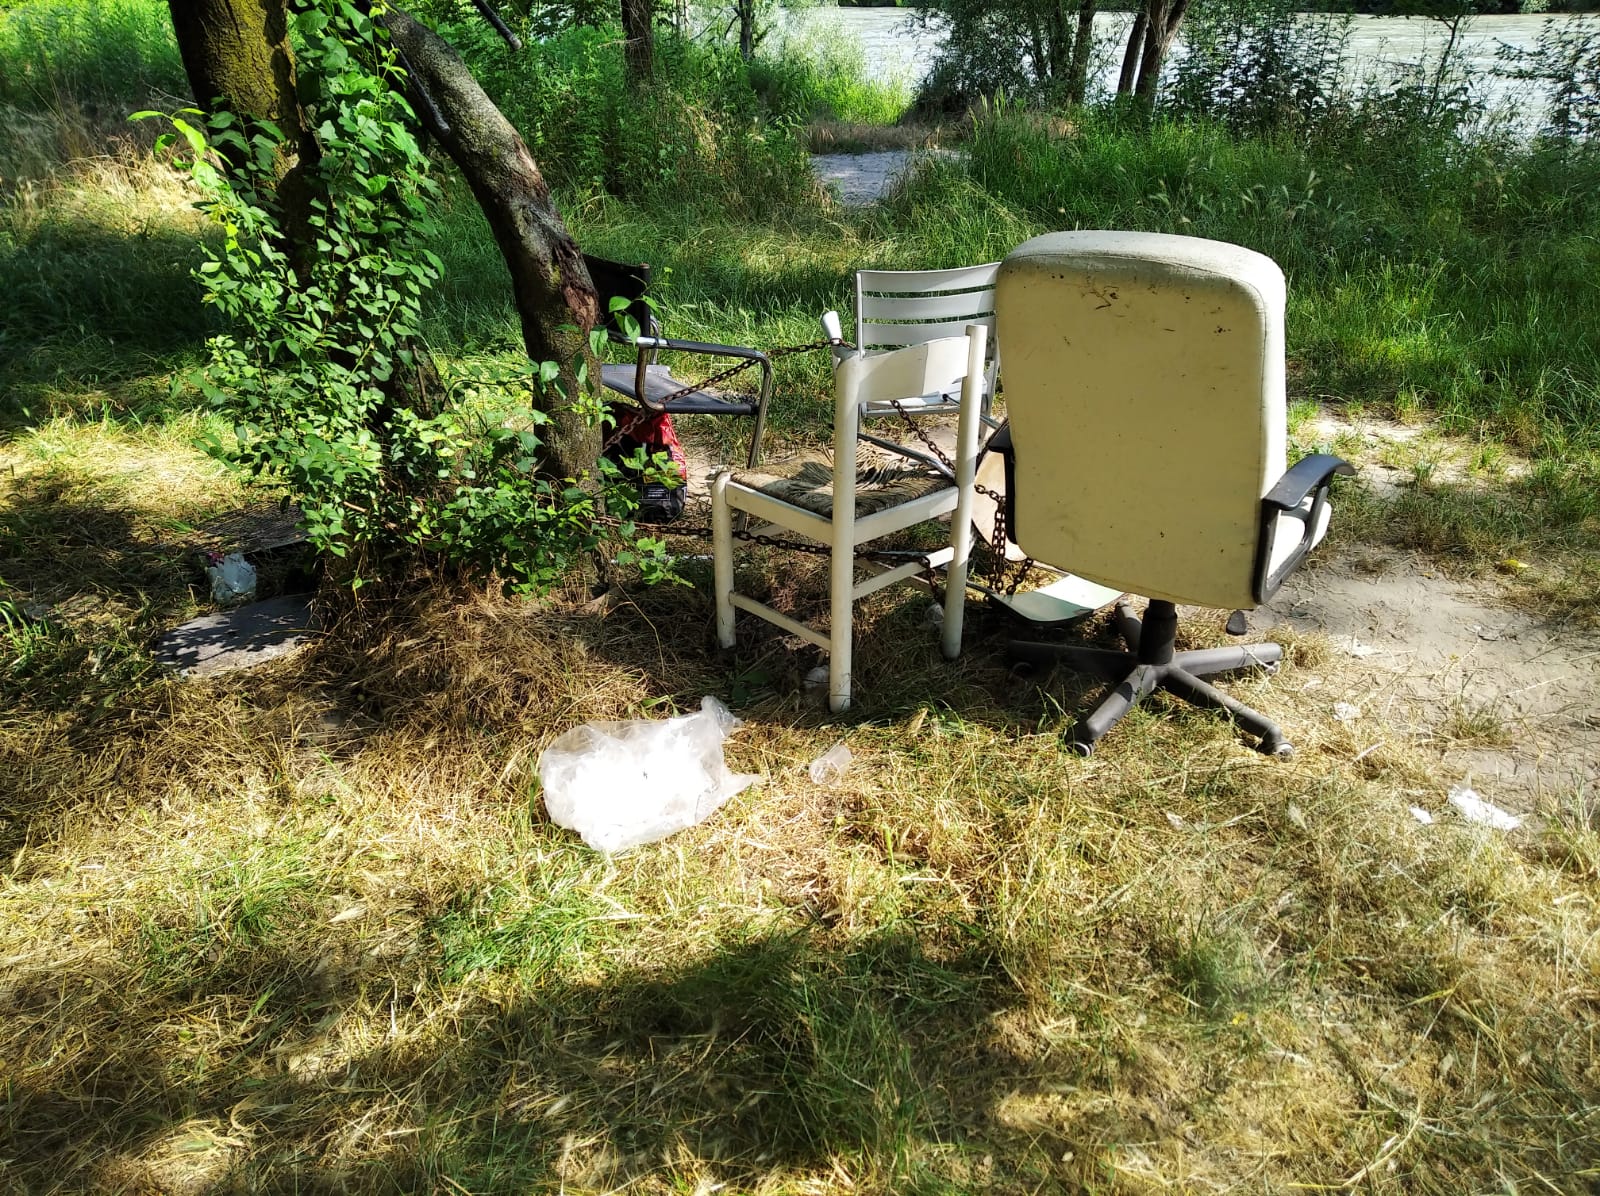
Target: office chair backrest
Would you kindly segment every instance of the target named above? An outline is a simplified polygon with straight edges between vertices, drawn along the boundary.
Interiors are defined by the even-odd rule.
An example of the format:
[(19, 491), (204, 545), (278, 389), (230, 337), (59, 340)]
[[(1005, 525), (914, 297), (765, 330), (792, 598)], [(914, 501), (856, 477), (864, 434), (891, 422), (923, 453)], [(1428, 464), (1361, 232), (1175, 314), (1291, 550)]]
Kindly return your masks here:
[(1282, 272), (1269, 258), (1236, 246), (1189, 237), (1132, 232), (1072, 232), (1040, 236), (1016, 248), (1000, 266), (996, 303), (1015, 459), (1013, 539), (1030, 554), (1086, 577), (1145, 596), (1223, 608), (1254, 606), (1252, 585), (1262, 521), (1261, 499), (1284, 471), (1286, 451), (1283, 319), (1286, 293)]

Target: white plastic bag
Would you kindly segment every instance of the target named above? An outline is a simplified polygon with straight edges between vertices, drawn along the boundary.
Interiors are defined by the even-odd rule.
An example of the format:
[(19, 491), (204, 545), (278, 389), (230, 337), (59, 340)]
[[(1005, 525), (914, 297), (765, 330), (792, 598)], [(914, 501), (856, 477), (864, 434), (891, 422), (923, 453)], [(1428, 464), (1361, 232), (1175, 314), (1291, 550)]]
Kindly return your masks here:
[(232, 553), (220, 558), (214, 558), (205, 572), (210, 580), (213, 599), (221, 605), (231, 605), (249, 600), (255, 596), (257, 579), (255, 569), (242, 554)]
[(577, 831), (588, 846), (607, 853), (654, 841), (704, 820), (758, 777), (752, 774), (730, 774), (724, 760), (722, 743), (739, 722), (721, 702), (707, 695), (698, 713), (662, 720), (589, 723), (561, 734), (541, 755), (538, 768), (546, 808), (553, 823)]

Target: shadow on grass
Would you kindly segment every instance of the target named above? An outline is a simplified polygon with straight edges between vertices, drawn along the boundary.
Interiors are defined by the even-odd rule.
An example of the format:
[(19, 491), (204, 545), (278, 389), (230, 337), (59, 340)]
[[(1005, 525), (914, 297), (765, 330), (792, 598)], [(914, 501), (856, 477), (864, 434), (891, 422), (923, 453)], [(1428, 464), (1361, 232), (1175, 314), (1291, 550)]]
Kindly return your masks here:
[[(1026, 1080), (1027, 1065), (991, 1043), (986, 1022), (1018, 998), (997, 961), (983, 950), (933, 951), (909, 936), (888, 932), (832, 949), (793, 932), (753, 938), (655, 972), (580, 979), (561, 974), (525, 975), (507, 999), (504, 984), (478, 973), (466, 988), (361, 955), (365, 969), (344, 975), (293, 949), (232, 952), (219, 967), (200, 957), (175, 962), (190, 981), (165, 981), (146, 956), (120, 976), (40, 970), (13, 983), (7, 1016), (31, 1024), (0, 1107), (0, 1138), (8, 1143), (8, 1179), (21, 1191), (146, 1190), (296, 1192), (605, 1190), (650, 1179), (667, 1186), (708, 1177), (744, 1190), (770, 1175), (904, 1179), (909, 1156), (935, 1145), (954, 1154), (992, 1101)], [(184, 1028), (194, 1016), (225, 1018), (238, 1029), (201, 1049)], [(365, 1013), (362, 1034), (341, 1035), (341, 1018)]]

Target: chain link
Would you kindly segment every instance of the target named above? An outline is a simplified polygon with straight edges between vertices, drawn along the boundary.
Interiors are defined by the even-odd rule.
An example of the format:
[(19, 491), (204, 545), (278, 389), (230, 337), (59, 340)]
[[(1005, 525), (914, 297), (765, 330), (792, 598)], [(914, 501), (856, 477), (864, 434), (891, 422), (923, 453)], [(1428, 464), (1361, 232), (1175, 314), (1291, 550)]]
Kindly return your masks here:
[[(990, 565), (988, 576), (995, 590), (1004, 586), (1007, 597), (1014, 595), (1035, 563), (1031, 557), (1025, 557), (1009, 578), (1010, 566), (1006, 558), (1007, 529), (1005, 497), (994, 489), (974, 481), (974, 490), (994, 502), (995, 510), (990, 547)], [(940, 462), (953, 476), (956, 472), (955, 465), (934, 439), (921, 428), (899, 400), (891, 400), (890, 405), (897, 412), (908, 429)]]

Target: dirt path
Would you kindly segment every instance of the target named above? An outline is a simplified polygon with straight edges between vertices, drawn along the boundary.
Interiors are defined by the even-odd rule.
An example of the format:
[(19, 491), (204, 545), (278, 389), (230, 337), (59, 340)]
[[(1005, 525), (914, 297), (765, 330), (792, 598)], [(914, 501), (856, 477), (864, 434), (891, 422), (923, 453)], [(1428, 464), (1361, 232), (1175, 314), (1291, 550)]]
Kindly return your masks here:
[(1482, 796), (1514, 811), (1530, 810), (1542, 795), (1595, 787), (1600, 776), (1600, 634), (1551, 623), (1510, 603), (1497, 581), (1448, 578), (1423, 558), (1368, 545), (1343, 545), (1297, 576), (1251, 622), (1260, 630), (1282, 623), (1298, 631), (1323, 632), (1332, 646), (1333, 659), (1305, 683), (1316, 704), (1349, 727), (1359, 740), (1375, 745), (1399, 738), (1438, 750), (1446, 775), (1458, 775)]
[(822, 183), (835, 189), (841, 203), (856, 206), (874, 203), (887, 194), (894, 181), (912, 159), (912, 152), (906, 149), (862, 153), (811, 155), (812, 169)]

